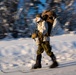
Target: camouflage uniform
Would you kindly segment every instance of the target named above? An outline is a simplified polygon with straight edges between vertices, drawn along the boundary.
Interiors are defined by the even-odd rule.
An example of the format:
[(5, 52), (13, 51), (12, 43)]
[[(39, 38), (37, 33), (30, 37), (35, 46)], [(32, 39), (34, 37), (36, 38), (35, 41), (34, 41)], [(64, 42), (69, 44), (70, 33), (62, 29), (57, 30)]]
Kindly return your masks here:
[[(39, 39), (35, 41), (37, 42), (38, 45), (37, 55), (39, 55), (42, 54), (44, 52), (44, 49), (48, 56), (51, 56), (53, 52), (51, 52), (52, 47), (50, 46), (50, 42), (49, 41), (50, 41), (50, 39), (48, 35), (48, 26), (47, 23), (45, 21), (40, 21), (40, 23), (39, 22), (37, 26), (39, 26), (39, 27), (36, 28), (38, 29), (38, 34), (37, 35), (38, 36), (37, 38)], [(42, 26), (39, 24), (43, 22), (43, 24), (44, 26)], [(43, 27), (43, 31), (41, 29), (42, 29), (42, 27)], [(41, 26), (41, 28), (39, 28)], [(39, 25), (40, 25), (40, 26)], [(41, 31), (40, 30), (41, 30)]]

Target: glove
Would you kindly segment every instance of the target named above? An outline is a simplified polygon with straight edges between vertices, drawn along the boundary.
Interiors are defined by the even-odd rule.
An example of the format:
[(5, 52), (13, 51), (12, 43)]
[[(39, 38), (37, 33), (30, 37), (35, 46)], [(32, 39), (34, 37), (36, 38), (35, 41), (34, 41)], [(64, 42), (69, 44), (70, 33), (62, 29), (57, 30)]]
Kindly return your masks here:
[(36, 35), (38, 34), (34, 33), (31, 35), (32, 39), (34, 39), (38, 36)]

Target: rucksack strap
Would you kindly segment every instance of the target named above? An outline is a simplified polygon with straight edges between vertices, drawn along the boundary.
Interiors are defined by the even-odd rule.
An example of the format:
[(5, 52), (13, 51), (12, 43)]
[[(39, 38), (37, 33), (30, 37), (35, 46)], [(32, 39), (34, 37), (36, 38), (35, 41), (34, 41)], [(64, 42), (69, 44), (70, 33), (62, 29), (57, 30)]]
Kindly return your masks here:
[(50, 36), (52, 29), (53, 25), (49, 22), (47, 22), (48, 28), (48, 36)]

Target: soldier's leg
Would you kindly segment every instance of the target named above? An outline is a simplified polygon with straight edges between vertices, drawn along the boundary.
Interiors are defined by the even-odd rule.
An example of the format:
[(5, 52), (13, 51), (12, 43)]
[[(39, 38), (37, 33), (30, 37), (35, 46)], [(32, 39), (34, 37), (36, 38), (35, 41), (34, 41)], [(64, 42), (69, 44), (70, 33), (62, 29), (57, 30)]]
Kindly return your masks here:
[(44, 49), (48, 56), (50, 56), (53, 62), (51, 66), (50, 67), (50, 68), (54, 68), (58, 66), (58, 64), (56, 60), (56, 57), (52, 51), (52, 47), (51, 47), (49, 42), (44, 42), (43, 45), (42, 45)]
[(35, 65), (31, 68), (35, 69), (40, 68), (42, 67), (41, 62), (42, 54), (44, 50), (43, 49), (41, 45), (41, 43), (38, 47), (36, 59), (36, 62)]

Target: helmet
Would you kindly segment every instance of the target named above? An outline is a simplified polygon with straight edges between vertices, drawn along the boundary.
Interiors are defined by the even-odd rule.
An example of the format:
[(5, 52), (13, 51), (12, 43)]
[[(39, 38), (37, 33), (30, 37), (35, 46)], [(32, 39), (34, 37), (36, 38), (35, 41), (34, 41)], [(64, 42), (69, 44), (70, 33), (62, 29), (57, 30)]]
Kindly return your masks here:
[(41, 14), (37, 14), (36, 17), (41, 17)]

